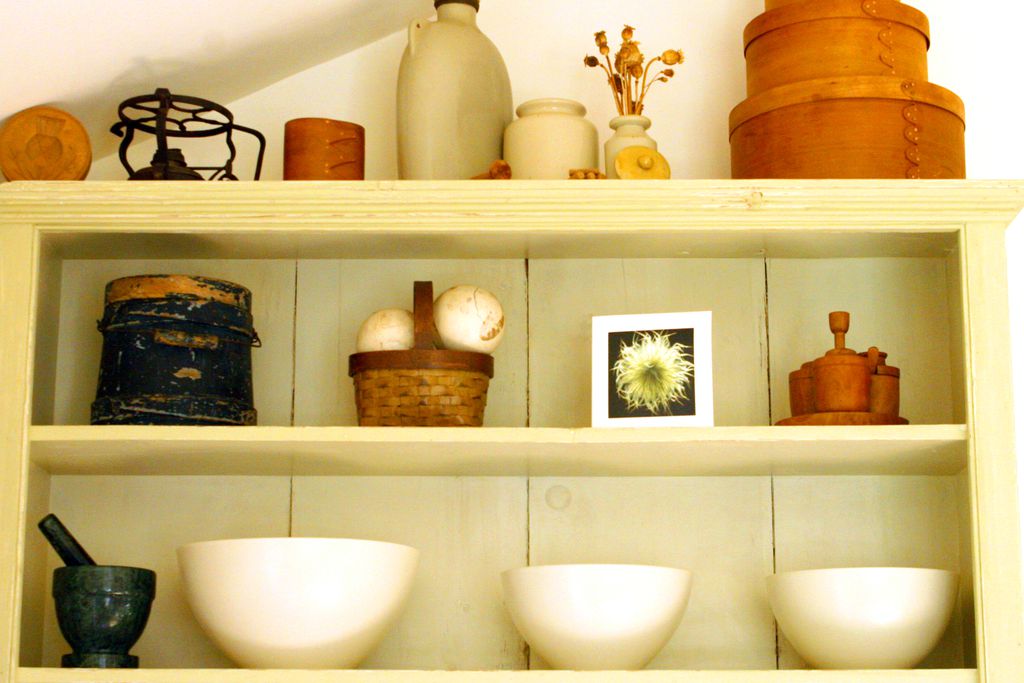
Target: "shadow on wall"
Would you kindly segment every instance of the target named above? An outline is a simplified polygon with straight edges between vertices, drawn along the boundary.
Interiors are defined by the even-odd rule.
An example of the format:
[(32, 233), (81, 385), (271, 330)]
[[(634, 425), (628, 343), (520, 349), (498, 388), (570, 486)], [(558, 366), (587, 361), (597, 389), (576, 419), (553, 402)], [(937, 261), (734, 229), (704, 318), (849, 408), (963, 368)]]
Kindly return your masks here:
[[(175, 94), (192, 95), (226, 105), (311, 67), (357, 49), (404, 28), (414, 18), (431, 10), (430, 0), (349, 0), (345, 2), (289, 5), (292, 14), (305, 10), (305, 16), (290, 17), (276, 25), (262, 26), (250, 33), (212, 30), (202, 35), (198, 50), (195, 41), (182, 40), (182, 55), (154, 48), (148, 55), (134, 46), (145, 43), (139, 37), (139, 31), (164, 32), (174, 29), (159, 21), (139, 21), (138, 11), (131, 24), (133, 37), (124, 41), (129, 54), (122, 52), (121, 71), (98, 75), (90, 82), (66, 86), (67, 99), (60, 99), (60, 92), (48, 102), (11, 98), (6, 106), (0, 104), (0, 121), (28, 106), (48, 103), (70, 112), (84, 124), (90, 136), (95, 160), (115, 153), (120, 140), (108, 132), (111, 125), (117, 121), (117, 104), (130, 97), (152, 93), (158, 87), (167, 87)], [(48, 68), (65, 69), (87, 45), (65, 45), (63, 58), (46, 51), (39, 51), (40, 63), (33, 64), (32, 54), (19, 54), (20, 69), (30, 69), (45, 80)], [(107, 41), (106, 52), (118, 51), (108, 45), (118, 38), (95, 31), (81, 42)], [(258, 11), (255, 7), (236, 12), (238, 25), (244, 23), (246, 12)], [(0, 91), (11, 91), (18, 79), (11, 84), (0, 78)], [(218, 20), (229, 22), (233, 19), (221, 13)], [(22, 25), (21, 31), (34, 31), (32, 25)], [(53, 26), (36, 26), (44, 34)]]

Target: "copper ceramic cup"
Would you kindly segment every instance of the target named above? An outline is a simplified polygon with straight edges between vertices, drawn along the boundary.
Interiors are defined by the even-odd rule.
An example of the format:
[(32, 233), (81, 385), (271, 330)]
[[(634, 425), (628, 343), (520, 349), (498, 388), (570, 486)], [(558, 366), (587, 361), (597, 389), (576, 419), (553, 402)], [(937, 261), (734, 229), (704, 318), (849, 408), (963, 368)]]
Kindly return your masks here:
[(365, 144), (365, 129), (356, 123), (322, 118), (300, 118), (288, 121), (285, 125), (284, 160), (283, 179), (288, 180), (364, 180)]

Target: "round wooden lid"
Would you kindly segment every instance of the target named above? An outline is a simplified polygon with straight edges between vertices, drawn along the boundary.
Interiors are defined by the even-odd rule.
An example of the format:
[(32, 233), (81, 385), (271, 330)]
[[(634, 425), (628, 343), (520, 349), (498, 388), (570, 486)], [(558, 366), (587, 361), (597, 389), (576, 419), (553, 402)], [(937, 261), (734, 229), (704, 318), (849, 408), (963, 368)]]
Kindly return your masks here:
[(746, 50), (754, 40), (767, 33), (797, 23), (836, 18), (852, 18), (902, 24), (920, 32), (924, 37), (926, 46), (930, 45), (929, 23), (926, 15), (918, 10), (895, 0), (814, 0), (789, 3), (774, 9), (770, 9), (749, 22), (744, 31), (744, 45)]
[(184, 297), (214, 301), (238, 307), (247, 311), (251, 310), (251, 293), (247, 288), (229, 281), (199, 276), (177, 275), (144, 275), (124, 277), (109, 282), (106, 286), (105, 300), (107, 304), (130, 300)]
[(88, 134), (80, 122), (69, 113), (49, 106), (39, 106), (21, 111), (8, 119), (0, 130), (0, 171), (7, 180), (83, 180), (91, 167), (92, 155)]
[(670, 167), (665, 157), (655, 150), (640, 146), (631, 146), (621, 150), (615, 158), (614, 163), (616, 172), (621, 179), (670, 179)]

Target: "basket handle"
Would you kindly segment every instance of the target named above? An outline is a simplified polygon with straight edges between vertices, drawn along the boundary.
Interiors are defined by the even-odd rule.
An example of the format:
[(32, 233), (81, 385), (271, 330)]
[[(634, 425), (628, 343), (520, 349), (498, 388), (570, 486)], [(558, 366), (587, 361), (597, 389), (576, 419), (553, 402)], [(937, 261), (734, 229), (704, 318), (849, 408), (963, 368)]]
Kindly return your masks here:
[(444, 348), (434, 322), (433, 307), (433, 294), (432, 281), (415, 281), (414, 286), (414, 349), (427, 349)]

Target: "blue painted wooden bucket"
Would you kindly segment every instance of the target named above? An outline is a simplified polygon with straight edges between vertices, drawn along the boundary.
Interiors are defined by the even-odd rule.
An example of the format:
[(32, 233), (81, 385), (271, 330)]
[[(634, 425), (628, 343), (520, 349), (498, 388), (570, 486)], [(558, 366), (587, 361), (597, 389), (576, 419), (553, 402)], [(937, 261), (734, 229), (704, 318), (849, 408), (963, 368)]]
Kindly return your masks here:
[(92, 405), (91, 424), (206, 425), (256, 425), (252, 385), (251, 348), (260, 344), (252, 323), (250, 291), (241, 285), (211, 278), (177, 275), (145, 275), (118, 279), (106, 284), (104, 316), (97, 325), (104, 338), (96, 400)]

